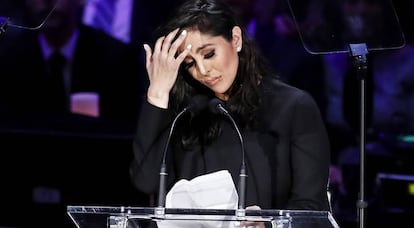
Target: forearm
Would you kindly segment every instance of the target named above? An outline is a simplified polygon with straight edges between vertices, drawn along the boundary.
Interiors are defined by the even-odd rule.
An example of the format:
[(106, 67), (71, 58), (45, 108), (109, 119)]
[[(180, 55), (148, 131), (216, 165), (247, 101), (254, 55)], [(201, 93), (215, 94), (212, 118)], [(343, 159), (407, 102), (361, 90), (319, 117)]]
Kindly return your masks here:
[(166, 134), (169, 122), (169, 115), (167, 110), (156, 107), (148, 103), (144, 103), (138, 119), (138, 123), (135, 138), (134, 136), (133, 146), (134, 158), (131, 165), (131, 175), (134, 185), (140, 190), (146, 193), (152, 193), (156, 192), (158, 185), (159, 174), (162, 157), (164, 141), (166, 140)]

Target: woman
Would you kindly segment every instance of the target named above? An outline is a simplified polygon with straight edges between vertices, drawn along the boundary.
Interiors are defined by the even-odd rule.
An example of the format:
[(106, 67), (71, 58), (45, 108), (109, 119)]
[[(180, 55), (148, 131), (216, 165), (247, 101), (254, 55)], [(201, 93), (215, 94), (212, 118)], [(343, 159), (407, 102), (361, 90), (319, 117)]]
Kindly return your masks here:
[[(172, 120), (187, 106), (190, 99), (196, 95), (201, 94), (221, 100), (237, 124), (243, 136), (248, 176), (247, 180), (246, 205), (264, 209), (329, 210), (327, 195), (327, 188), (330, 156), (328, 139), (320, 113), (314, 101), (307, 93), (279, 81), (270, 70), (228, 7), (218, 0), (191, 0), (183, 3), (167, 23), (157, 31), (158, 37), (153, 48), (145, 43), (146, 59), (146, 66), (150, 81), (147, 96), (138, 119), (137, 133), (134, 142), (134, 158), (131, 168), (131, 174), (134, 184), (139, 190), (149, 194), (158, 194), (160, 164)], [(240, 148), (240, 142), (231, 121), (223, 116), (207, 111), (199, 113), (188, 113), (180, 117), (169, 145), (171, 149), (167, 152), (168, 188), (182, 178), (187, 179), (220, 170), (230, 170), (234, 183), (238, 183), (242, 154)]]

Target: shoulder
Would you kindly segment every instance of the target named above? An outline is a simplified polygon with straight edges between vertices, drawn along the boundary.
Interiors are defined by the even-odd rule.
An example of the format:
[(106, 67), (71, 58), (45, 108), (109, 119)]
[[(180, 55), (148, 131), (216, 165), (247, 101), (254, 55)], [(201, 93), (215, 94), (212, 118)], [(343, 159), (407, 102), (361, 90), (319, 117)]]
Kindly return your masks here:
[(317, 104), (313, 97), (305, 91), (280, 81), (273, 81), (271, 84), (266, 86), (267, 88), (263, 96), (261, 107), (259, 114), (260, 118), (267, 127), (275, 129), (279, 132), (288, 132), (292, 127), (296, 129), (316, 129), (316, 126), (322, 126), (322, 116)]
[(273, 79), (269, 81), (264, 85), (264, 90), (263, 99), (266, 100), (272, 100), (276, 102), (288, 103), (292, 102), (296, 103), (297, 102), (303, 102), (305, 101), (310, 102), (314, 102), (313, 99), (309, 93), (303, 90), (288, 84), (284, 82), (277, 79)]
[(287, 120), (291, 120), (297, 118), (301, 118), (305, 115), (308, 115), (316, 118), (316, 117), (320, 115), (320, 111), (314, 99), (310, 94), (303, 90), (278, 80), (273, 80), (264, 86), (264, 91), (262, 99), (261, 109), (262, 113), (260, 114), (274, 120), (281, 118)]

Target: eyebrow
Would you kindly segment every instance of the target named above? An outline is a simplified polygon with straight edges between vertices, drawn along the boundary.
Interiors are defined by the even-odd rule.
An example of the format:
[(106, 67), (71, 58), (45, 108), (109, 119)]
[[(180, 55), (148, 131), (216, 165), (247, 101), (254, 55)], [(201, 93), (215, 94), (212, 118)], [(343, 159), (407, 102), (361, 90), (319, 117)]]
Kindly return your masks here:
[(196, 53), (197, 53), (203, 49), (209, 46), (212, 46), (214, 44), (204, 44), (203, 46), (199, 47), (196, 49)]

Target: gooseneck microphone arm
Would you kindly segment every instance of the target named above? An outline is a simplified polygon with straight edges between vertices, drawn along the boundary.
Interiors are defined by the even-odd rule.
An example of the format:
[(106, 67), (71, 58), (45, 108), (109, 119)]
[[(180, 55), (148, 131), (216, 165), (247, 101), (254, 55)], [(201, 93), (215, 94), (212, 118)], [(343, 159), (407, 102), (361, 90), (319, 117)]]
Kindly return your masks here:
[(169, 147), (169, 143), (171, 139), (171, 137), (175, 128), (176, 123), (179, 118), (189, 110), (189, 109), (190, 108), (186, 107), (176, 116), (172, 123), (168, 136), (163, 153), (162, 161), (159, 176), (160, 174), (159, 185), (158, 206), (161, 207), (165, 207), (166, 187), (166, 181), (168, 174), (166, 164), (166, 155)]
[(170, 142), (173, 133), (177, 122), (180, 117), (189, 111), (198, 111), (205, 108), (207, 106), (208, 100), (207, 96), (203, 95), (197, 95), (192, 98), (192, 99), (189, 105), (182, 110), (174, 119), (171, 125), (168, 136), (163, 153), (162, 158), (161, 166), (159, 175), (160, 175), (159, 183), (158, 202), (158, 207), (162, 208), (165, 207), (166, 191), (167, 177), (168, 175), (166, 161), (166, 157)]
[(246, 170), (245, 154), (244, 143), (243, 138), (239, 129), (236, 123), (232, 117), (226, 109), (225, 109), (222, 101), (216, 98), (210, 101), (209, 106), (210, 110), (214, 113), (219, 113), (225, 115), (232, 123), (238, 135), (240, 142), (242, 157), (241, 166), (239, 176), (238, 190), (239, 198), (238, 205), (238, 209), (244, 209), (245, 207), (246, 189), (247, 169)]

